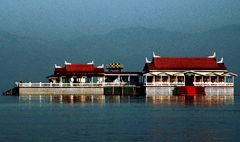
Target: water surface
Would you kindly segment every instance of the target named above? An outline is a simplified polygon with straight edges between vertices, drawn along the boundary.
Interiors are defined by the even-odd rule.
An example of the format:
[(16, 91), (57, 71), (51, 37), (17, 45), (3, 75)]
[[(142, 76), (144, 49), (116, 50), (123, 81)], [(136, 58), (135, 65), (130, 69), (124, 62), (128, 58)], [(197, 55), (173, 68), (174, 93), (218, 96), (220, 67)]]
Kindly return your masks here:
[(85, 98), (73, 97), (45, 97), (41, 96), (33, 97), (24, 97), (0, 96), (0, 141), (185, 141), (238, 141), (240, 137), (239, 135), (240, 127), (240, 99), (238, 96), (234, 98), (203, 98), (183, 100), (180, 98), (156, 98), (134, 97), (91, 97)]

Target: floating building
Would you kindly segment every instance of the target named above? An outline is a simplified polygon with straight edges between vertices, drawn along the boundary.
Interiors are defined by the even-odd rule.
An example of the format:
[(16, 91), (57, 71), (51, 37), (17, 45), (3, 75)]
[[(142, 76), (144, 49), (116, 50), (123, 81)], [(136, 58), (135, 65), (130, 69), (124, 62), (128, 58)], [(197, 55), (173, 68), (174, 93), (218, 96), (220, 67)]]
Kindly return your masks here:
[(75, 64), (65, 61), (64, 67), (56, 65), (55, 64), (54, 73), (48, 77), (49, 83), (23, 83), (17, 82), (15, 89), (11, 89), (11, 92), (15, 92), (19, 95), (56, 95), (60, 94), (69, 95), (134, 95), (161, 96), (194, 96), (198, 95), (217, 96), (226, 95), (230, 96), (234, 95), (234, 77), (237, 75), (229, 71), (224, 64), (223, 58), (219, 61), (216, 60), (216, 52), (214, 55), (206, 57), (163, 57), (156, 55), (153, 51), (153, 56), (151, 62), (147, 58), (142, 72), (127, 72), (123, 71), (123, 65), (119, 63), (115, 63), (109, 64), (105, 70), (103, 65), (99, 66), (95, 66), (93, 61), (85, 64)]

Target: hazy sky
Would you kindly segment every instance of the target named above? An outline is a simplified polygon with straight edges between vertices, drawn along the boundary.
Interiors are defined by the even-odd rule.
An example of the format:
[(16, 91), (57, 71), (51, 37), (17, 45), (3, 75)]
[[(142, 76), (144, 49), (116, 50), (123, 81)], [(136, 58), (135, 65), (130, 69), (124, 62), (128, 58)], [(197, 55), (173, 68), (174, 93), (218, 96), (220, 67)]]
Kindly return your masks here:
[(240, 24), (240, 0), (0, 0), (0, 30), (3, 30), (27, 36), (61, 38), (72, 38), (82, 34), (90, 34), (107, 32), (113, 29), (129, 27), (142, 26), (152, 28), (163, 28), (169, 30), (174, 30), (188, 32), (205, 30), (216, 27), (233, 24)]

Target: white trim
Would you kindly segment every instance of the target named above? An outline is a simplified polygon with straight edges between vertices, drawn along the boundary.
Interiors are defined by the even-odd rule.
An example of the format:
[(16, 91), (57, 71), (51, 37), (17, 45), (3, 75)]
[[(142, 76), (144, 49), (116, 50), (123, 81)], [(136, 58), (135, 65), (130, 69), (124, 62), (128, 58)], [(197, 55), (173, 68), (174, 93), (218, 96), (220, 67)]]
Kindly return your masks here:
[(55, 68), (61, 68), (63, 67), (56, 65), (58, 64), (55, 64)]
[(228, 70), (150, 70), (147, 72), (175, 72), (186, 71), (190, 71), (203, 72), (213, 72), (211, 71), (216, 72), (228, 72)]
[(232, 82), (233, 83), (221, 82), (193, 82), (195, 86), (234, 86), (234, 83)]
[(86, 64), (93, 65), (94, 63), (94, 61), (90, 62)]
[(154, 51), (153, 54), (153, 58), (156, 58), (161, 56), (156, 55)]
[(222, 75), (227, 76), (225, 75), (229, 76), (227, 75), (234, 76), (239, 76), (237, 74), (230, 72), (228, 72)]
[(104, 64), (100, 65), (102, 66), (97, 66), (97, 68), (104, 68)]
[(150, 62), (146, 56), (145, 61), (147, 63), (151, 63), (151, 60)]
[(220, 61), (216, 62), (219, 64), (225, 63), (224, 62), (224, 58), (222, 57)]
[(212, 56), (208, 56), (208, 58), (216, 58), (216, 52), (214, 52)]
[(128, 75), (133, 76), (141, 76), (141, 74), (104, 74), (104, 76), (119, 76), (117, 75), (124, 76), (130, 76)]
[(65, 65), (71, 65), (71, 63), (66, 61), (67, 60), (64, 61)]

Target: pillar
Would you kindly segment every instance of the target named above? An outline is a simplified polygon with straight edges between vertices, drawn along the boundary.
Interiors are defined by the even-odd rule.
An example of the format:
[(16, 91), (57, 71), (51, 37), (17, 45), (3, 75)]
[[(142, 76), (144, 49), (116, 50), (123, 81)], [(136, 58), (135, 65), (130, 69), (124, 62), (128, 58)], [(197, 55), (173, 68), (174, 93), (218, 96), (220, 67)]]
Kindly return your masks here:
[(170, 83), (170, 76), (168, 74), (168, 81), (166, 82)]
[(184, 85), (185, 87), (186, 85), (186, 83), (185, 78), (186, 78), (184, 74), (184, 81), (183, 79)]
[(120, 84), (120, 75), (118, 75), (118, 80)]
[(128, 75), (128, 83), (130, 86), (130, 75)]
[(59, 78), (59, 83), (62, 83), (62, 77)]
[(145, 77), (145, 82), (147, 86), (147, 74)]

